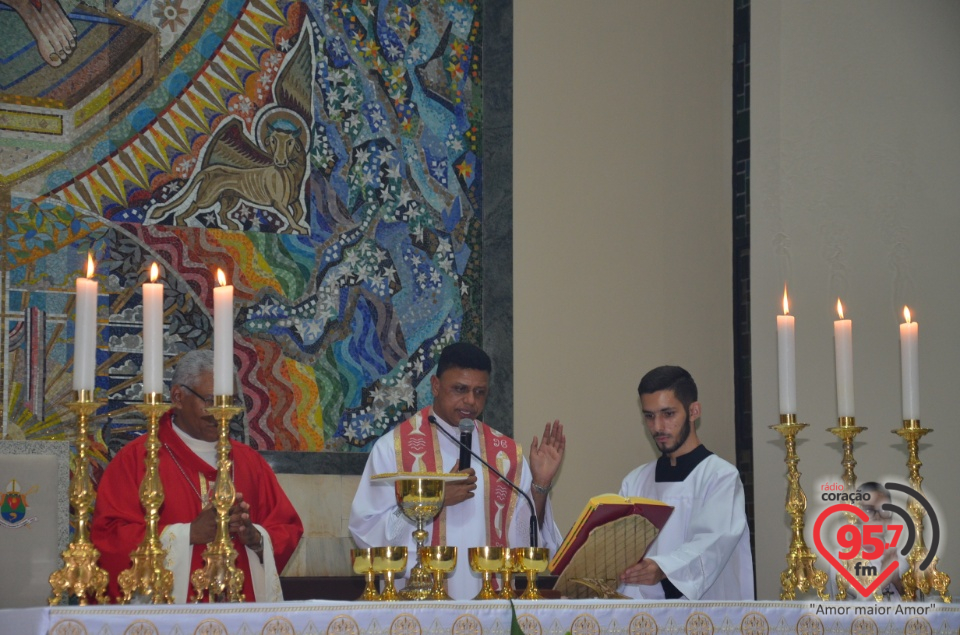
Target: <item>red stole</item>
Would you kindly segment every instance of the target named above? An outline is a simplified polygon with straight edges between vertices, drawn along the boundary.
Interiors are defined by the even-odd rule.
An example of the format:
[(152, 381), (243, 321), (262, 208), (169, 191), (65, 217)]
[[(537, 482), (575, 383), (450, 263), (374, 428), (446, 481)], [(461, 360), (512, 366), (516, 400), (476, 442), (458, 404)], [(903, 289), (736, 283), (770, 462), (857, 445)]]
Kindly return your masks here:
[[(436, 428), (427, 421), (432, 407), (428, 406), (398, 426), (395, 432), (395, 445), (398, 469), (403, 472), (442, 472), (443, 468)], [(508, 546), (507, 530), (517, 502), (517, 495), (509, 485), (482, 466), (477, 466), (484, 480), (484, 504), (489, 546)], [(479, 437), (481, 458), (495, 467), (519, 488), (520, 467), (522, 460), (522, 450), (512, 439), (477, 421), (475, 432)], [(449, 544), (446, 540), (445, 511), (435, 519), (431, 544), (436, 545)]]

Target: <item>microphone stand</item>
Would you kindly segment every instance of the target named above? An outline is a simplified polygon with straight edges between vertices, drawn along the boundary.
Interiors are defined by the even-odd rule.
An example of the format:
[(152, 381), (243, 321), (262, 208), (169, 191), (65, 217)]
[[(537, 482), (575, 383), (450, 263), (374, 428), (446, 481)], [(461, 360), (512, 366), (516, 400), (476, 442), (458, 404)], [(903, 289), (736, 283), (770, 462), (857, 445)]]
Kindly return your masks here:
[(475, 452), (442, 426), (437, 420), (435, 416), (430, 415), (427, 420), (432, 424), (449, 439), (468, 452), (488, 469), (520, 495), (527, 502), (531, 509), (530, 530), (530, 541), (532, 547), (538, 547), (538, 528), (539, 522), (537, 516), (536, 508), (530, 496)]

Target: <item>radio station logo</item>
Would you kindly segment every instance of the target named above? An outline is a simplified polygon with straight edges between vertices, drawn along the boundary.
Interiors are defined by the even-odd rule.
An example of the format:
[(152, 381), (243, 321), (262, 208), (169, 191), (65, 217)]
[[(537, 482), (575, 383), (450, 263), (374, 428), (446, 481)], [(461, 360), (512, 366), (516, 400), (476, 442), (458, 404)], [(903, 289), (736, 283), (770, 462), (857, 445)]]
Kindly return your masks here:
[[(893, 482), (883, 483), (886, 493), (878, 483), (866, 483), (855, 492), (845, 492), (841, 483), (821, 485), (821, 500), (831, 504), (820, 512), (813, 527), (813, 536), (816, 549), (851, 586), (865, 597), (870, 596), (896, 572), (900, 565), (896, 553), (903, 557), (910, 553), (917, 539), (917, 529), (909, 511), (891, 502), (887, 492), (899, 492), (917, 501), (926, 513), (931, 531), (931, 538), (926, 557), (919, 565), (920, 572), (926, 570), (935, 557), (939, 545), (940, 529), (937, 515), (933, 507), (923, 494), (912, 487)], [(835, 533), (824, 536), (824, 526), (832, 523), (836, 514), (843, 521)]]

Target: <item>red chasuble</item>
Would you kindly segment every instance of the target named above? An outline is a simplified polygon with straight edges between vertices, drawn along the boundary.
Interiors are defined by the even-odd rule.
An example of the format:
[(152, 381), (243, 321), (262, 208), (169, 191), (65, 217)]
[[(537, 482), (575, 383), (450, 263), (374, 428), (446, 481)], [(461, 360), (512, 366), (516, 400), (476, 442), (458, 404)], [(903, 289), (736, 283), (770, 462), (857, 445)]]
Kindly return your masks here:
[[(100, 565), (110, 573), (109, 592), (113, 598), (123, 597), (117, 583), (117, 576), (131, 566), (130, 555), (142, 542), (146, 529), (144, 511), (139, 499), (139, 489), (146, 470), (145, 465), (147, 435), (143, 435), (125, 446), (109, 463), (99, 484), (90, 537), (101, 554)], [(303, 532), (300, 518), (280, 486), (272, 470), (258, 452), (244, 444), (231, 440), (231, 452), (235, 488), (250, 506), (251, 521), (263, 527), (269, 535), (273, 546), (277, 570), (281, 572), (291, 556)], [(159, 474), (164, 490), (164, 503), (160, 511), (158, 533), (171, 524), (192, 522), (202, 510), (200, 494), (212, 488), (217, 471), (191, 451), (172, 428), (172, 411), (160, 419), (158, 438), (162, 445), (159, 451)], [(244, 593), (246, 601), (255, 601), (246, 549), (237, 537), (233, 536), (234, 547), (237, 551), (236, 566), (244, 572)], [(203, 567), (202, 554), (207, 545), (193, 545), (191, 572)], [(193, 597), (194, 591), (191, 584), (188, 599)]]
[[(436, 430), (428, 421), (431, 407), (427, 407), (397, 427), (395, 434), (397, 464), (403, 472), (442, 472), (442, 462)], [(501, 479), (482, 466), (478, 467), (484, 481), (484, 505), (487, 528), (488, 546), (508, 546), (507, 529), (516, 505), (517, 496), (515, 491)], [(511, 439), (477, 420), (475, 431), (479, 438), (482, 458), (495, 467), (519, 488), (522, 454), (518, 445)], [(449, 544), (446, 540), (445, 514), (443, 510), (435, 520), (431, 541), (433, 545)]]

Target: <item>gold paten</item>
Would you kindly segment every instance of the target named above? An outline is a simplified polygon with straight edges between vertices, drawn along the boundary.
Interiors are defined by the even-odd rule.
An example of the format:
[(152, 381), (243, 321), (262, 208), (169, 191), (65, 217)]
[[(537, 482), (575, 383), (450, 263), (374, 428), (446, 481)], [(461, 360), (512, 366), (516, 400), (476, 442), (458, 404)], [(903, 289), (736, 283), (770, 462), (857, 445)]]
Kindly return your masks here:
[(630, 599), (629, 597), (618, 592), (616, 588), (610, 584), (608, 580), (581, 578), (572, 578), (571, 581), (589, 589), (595, 594), (597, 598), (604, 599)]

